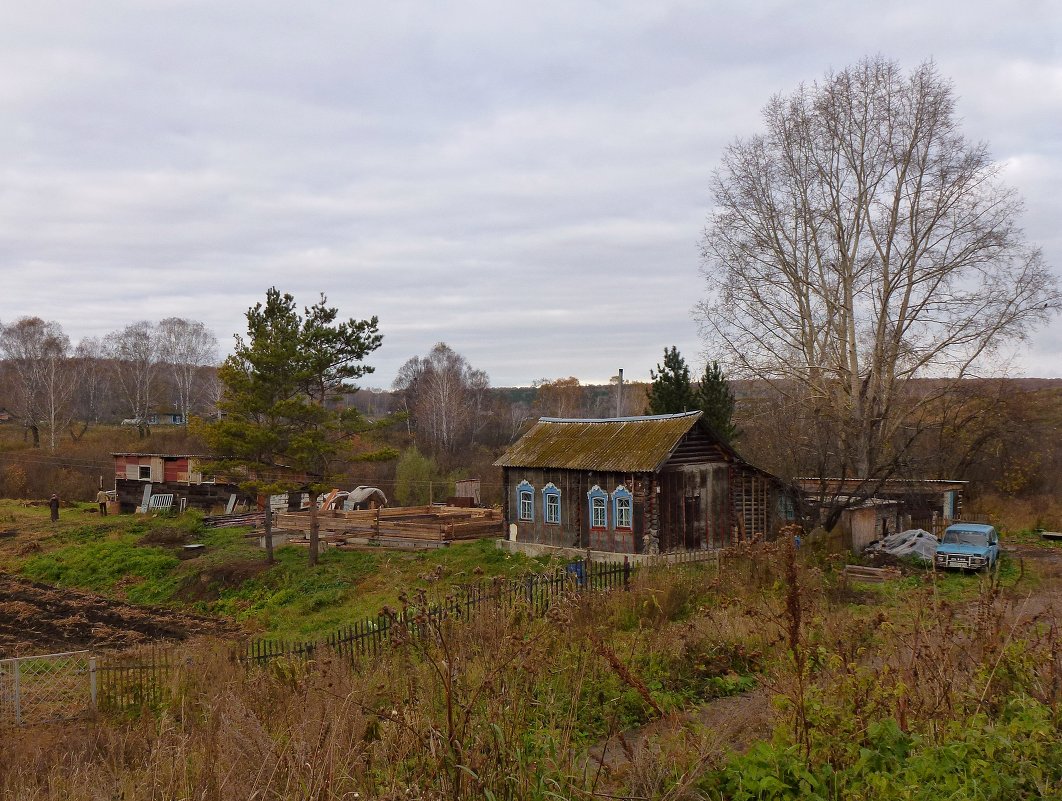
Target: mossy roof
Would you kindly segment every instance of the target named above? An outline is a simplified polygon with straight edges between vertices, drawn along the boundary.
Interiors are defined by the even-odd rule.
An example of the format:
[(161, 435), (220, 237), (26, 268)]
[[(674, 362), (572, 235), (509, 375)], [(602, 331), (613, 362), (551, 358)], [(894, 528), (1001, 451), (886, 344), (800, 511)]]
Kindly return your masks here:
[(614, 472), (654, 472), (665, 462), (684, 437), (697, 423), (703, 413), (696, 411), (679, 414), (602, 419), (576, 419), (542, 418), (494, 464), (501, 467), (547, 468), (591, 470)]

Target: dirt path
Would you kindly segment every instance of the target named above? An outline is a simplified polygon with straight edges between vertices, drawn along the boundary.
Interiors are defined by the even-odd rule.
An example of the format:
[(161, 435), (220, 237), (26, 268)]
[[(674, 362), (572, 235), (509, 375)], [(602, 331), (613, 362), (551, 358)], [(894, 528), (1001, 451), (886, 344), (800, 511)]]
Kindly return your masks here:
[(650, 722), (644, 726), (624, 732), (590, 747), (587, 756), (586, 769), (591, 776), (600, 770), (600, 786), (623, 785), (630, 777), (631, 772), (641, 770), (645, 763), (659, 759), (653, 742), (664, 737), (687, 737), (697, 741), (700, 753), (714, 756), (743, 751), (756, 742), (770, 737), (772, 724), (771, 693), (762, 687), (747, 693), (716, 699), (695, 708)]
[(37, 654), (86, 648), (119, 648), (157, 640), (183, 640), (195, 635), (220, 634), (233, 631), (233, 625), (215, 619), (158, 608), (138, 606), (110, 599), (88, 592), (65, 588), (56, 588), (0, 572), (0, 657)]

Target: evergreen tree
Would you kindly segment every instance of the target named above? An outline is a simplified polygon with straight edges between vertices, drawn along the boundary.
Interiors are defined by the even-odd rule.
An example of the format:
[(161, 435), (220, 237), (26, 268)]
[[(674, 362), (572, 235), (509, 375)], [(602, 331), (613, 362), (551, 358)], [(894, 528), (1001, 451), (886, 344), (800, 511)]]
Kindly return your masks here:
[[(331, 484), (339, 468), (357, 460), (394, 458), (398, 453), (389, 449), (370, 451), (359, 449), (360, 435), (396, 421), (392, 418), (370, 423), (354, 407), (341, 407), (337, 402), (342, 395), (356, 390), (351, 380), (373, 371), (362, 360), (382, 344), (376, 318), (335, 323), (339, 311), (326, 305), (326, 297), (300, 314), (291, 295), (269, 288), (264, 306), (261, 302), (247, 311), (247, 339), (238, 336), (234, 352), (217, 372), (225, 390), (218, 407), (221, 419), (197, 427), (217, 460), (205, 469), (234, 478), (245, 491), (267, 495), (309, 489), (311, 497), (310, 564), (316, 564), (318, 552), (317, 519), (314, 498)], [(267, 559), (273, 560), (267, 503)]]
[(648, 394), (647, 414), (670, 414), (696, 410), (701, 407), (697, 391), (692, 382), (689, 368), (676, 346), (665, 348), (663, 365), (658, 364), (655, 371), (650, 370), (651, 384)]
[(714, 360), (706, 365), (705, 371), (696, 389), (697, 395), (697, 407), (704, 411), (703, 419), (722, 437), (729, 443), (741, 433), (733, 424), (732, 418), (735, 406), (735, 400), (719, 364)]

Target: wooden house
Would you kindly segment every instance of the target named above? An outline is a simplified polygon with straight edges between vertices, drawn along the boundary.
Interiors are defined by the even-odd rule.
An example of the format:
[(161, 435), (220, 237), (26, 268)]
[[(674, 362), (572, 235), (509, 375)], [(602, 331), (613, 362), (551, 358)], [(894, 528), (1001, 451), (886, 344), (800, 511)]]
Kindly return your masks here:
[(256, 499), (240, 491), (238, 487), (199, 470), (199, 464), (211, 460), (209, 456), (190, 454), (114, 453), (116, 495), (122, 511), (130, 512), (144, 504), (145, 498), (161, 495), (172, 495), (172, 509), (197, 508), (206, 511), (226, 506), (231, 496), (236, 494), (238, 501), (256, 503)]
[(510, 539), (549, 545), (628, 553), (716, 548), (773, 535), (782, 520), (794, 517), (792, 493), (779, 479), (749, 464), (703, 422), (701, 411), (681, 414), (603, 419), (570, 419), (542, 418), (494, 464), (503, 468), (505, 515)]

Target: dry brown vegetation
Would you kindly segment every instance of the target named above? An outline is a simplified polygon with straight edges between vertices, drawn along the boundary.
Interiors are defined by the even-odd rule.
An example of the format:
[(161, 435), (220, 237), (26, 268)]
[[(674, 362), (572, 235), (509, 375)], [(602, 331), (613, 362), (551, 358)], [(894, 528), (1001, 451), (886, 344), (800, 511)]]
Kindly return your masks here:
[(981, 760), (986, 747), (997, 755), (987, 763), (1000, 787), (979, 797), (1037, 798), (1062, 778), (1058, 725), (1062, 711), (1062, 658), (1059, 647), (1060, 575), (1033, 555), (991, 577), (925, 574), (874, 587), (845, 587), (830, 557), (778, 547), (729, 556), (719, 573), (705, 565), (646, 572), (628, 592), (576, 595), (539, 618), (523, 607), (488, 609), (468, 623), (421, 621), (426, 637), (397, 639), (383, 657), (354, 666), (321, 652), (313, 662), (279, 661), (262, 670), (237, 662), (229, 645), (208, 641), (187, 649), (188, 662), (173, 678), (166, 703), (130, 716), (103, 715), (76, 725), (28, 730), (0, 750), (0, 795), (21, 799), (444, 799), (847, 797), (854, 786), (863, 798), (936, 797), (958, 779), (986, 782), (981, 767), (936, 776), (928, 765), (948, 762), (960, 748)]

